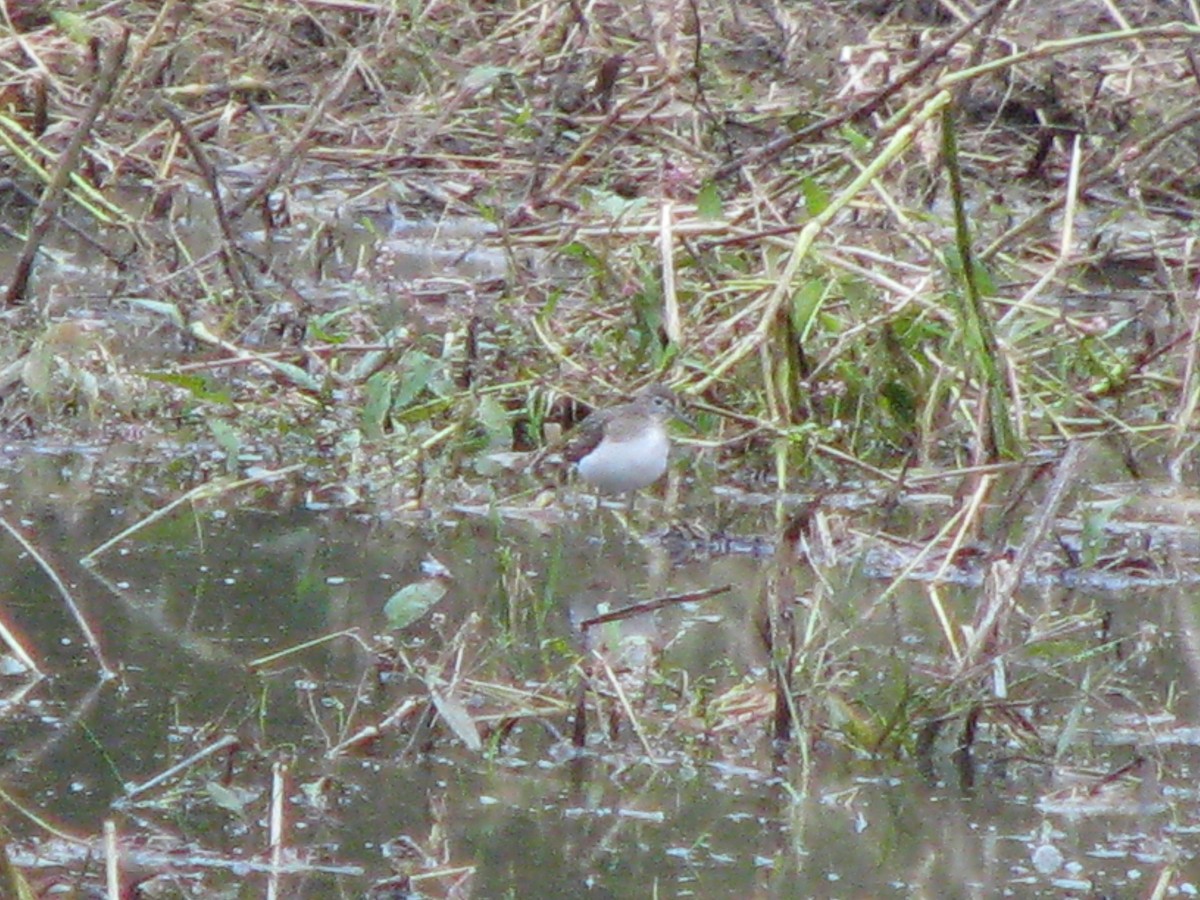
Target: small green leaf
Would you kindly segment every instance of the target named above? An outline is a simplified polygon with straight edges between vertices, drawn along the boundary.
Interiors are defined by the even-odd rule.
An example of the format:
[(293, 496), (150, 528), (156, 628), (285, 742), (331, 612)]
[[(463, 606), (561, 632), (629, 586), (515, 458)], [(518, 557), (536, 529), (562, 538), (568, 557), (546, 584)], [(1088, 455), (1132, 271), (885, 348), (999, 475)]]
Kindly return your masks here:
[(613, 219), (619, 219), (628, 214), (633, 214), (647, 205), (648, 201), (645, 197), (626, 198), (616, 193), (601, 189), (584, 190), (584, 194), (590, 208)]
[(591, 248), (582, 242), (574, 241), (561, 248), (560, 252), (564, 257), (576, 259), (589, 265), (594, 269), (599, 269), (601, 265), (601, 260)]
[(422, 618), (433, 606), (445, 596), (447, 588), (441, 579), (427, 579), (410, 584), (393, 594), (385, 604), (384, 611), (390, 627), (397, 630), (405, 628)]
[(336, 330), (339, 320), (344, 317), (350, 308), (345, 308), (311, 318), (306, 325), (306, 332), (309, 340), (318, 341), (334, 344), (344, 343), (349, 338), (347, 333)]
[(365, 392), (365, 400), (362, 411), (362, 427), (367, 436), (372, 439), (381, 437), (386, 426), (391, 407), (394, 389), (397, 378), (394, 372), (385, 371), (376, 373), (367, 380)]
[(537, 316), (540, 320), (545, 320), (551, 317), (561, 301), (564, 295), (564, 291), (560, 288), (556, 288), (549, 291), (547, 298), (540, 311), (538, 311)]
[(399, 377), (399, 386), (393, 401), (395, 408), (401, 410), (407, 408), (428, 385), (439, 361), (421, 351), (412, 351), (404, 357), (401, 363)]
[(943, 252), (943, 263), (949, 273), (957, 279), (961, 279), (964, 271), (961, 257), (956, 246), (946, 246)]
[(990, 269), (985, 265), (977, 260), (973, 260), (973, 266), (976, 276), (976, 283), (979, 291), (982, 296), (987, 297), (995, 296), (997, 291), (995, 282), (992, 276)]
[(880, 396), (896, 419), (904, 426), (915, 426), (916, 399), (908, 387), (897, 381), (888, 381), (880, 388)]
[(216, 782), (207, 782), (206, 790), (210, 798), (217, 807), (240, 816), (246, 812), (246, 798), (237, 792)]
[(816, 216), (823, 212), (829, 205), (829, 194), (821, 184), (809, 177), (801, 179), (801, 189), (804, 196), (807, 212), (812, 216)]
[(270, 368), (279, 375), (296, 386), (317, 393), (321, 391), (321, 383), (301, 367), (288, 363), (263, 357), (258, 360)]
[(226, 454), (226, 471), (230, 474), (236, 474), (241, 445), (239, 433), (225, 420), (212, 418), (205, 421), (218, 446)]
[(868, 150), (870, 146), (870, 140), (860, 132), (848, 125), (843, 125), (841, 129), (842, 136), (851, 146), (855, 151), (860, 152)]
[(792, 326), (795, 333), (804, 338), (812, 320), (820, 308), (823, 301), (827, 294), (826, 284), (815, 279), (809, 281), (800, 288), (793, 297), (791, 311)]
[(94, 28), (87, 17), (70, 12), (56, 10), (51, 13), (51, 18), (57, 28), (75, 42), (82, 45), (86, 45), (94, 35)]
[(724, 218), (723, 204), (715, 182), (709, 180), (704, 182), (697, 196), (696, 202), (698, 215), (701, 219), (710, 220), (719, 220)]
[(793, 132), (798, 132), (815, 124), (820, 118), (815, 112), (808, 110), (804, 110), (793, 114), (787, 117), (784, 122), (786, 128)]
[(143, 377), (147, 380), (168, 384), (181, 388), (190, 392), (194, 398), (204, 401), (232, 404), (232, 398), (227, 391), (210, 380), (198, 375), (160, 372), (143, 373)]
[(512, 429), (508, 411), (495, 396), (489, 395), (481, 398), (477, 409), (478, 419), (488, 436), (488, 449), (500, 449), (510, 446), (512, 441)]
[(512, 74), (512, 70), (506, 67), (486, 65), (480, 65), (470, 70), (464, 78), (463, 85), (469, 90), (477, 90), (488, 86), (495, 82), (505, 75)]

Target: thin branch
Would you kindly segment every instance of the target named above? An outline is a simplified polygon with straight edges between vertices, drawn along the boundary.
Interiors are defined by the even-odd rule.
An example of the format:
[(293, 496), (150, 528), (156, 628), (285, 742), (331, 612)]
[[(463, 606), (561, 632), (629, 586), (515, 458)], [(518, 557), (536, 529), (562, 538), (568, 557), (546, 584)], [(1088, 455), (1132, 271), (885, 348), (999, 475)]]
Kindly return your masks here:
[(32, 226), (5, 296), (4, 307), (12, 307), (25, 299), (29, 281), (38, 252), (61, 207), (66, 186), (77, 166), (85, 144), (100, 113), (111, 98), (129, 43), (129, 29), (122, 29), (117, 41), (109, 51), (102, 66), (97, 86), (64, 151), (35, 212)]

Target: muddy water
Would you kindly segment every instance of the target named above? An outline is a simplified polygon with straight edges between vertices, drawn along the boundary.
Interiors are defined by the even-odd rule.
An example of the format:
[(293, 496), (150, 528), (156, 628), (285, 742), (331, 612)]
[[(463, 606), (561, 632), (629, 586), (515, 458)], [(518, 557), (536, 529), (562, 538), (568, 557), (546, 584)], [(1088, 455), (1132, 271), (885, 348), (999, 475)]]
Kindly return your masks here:
[[(702, 506), (675, 511), (686, 520), (727, 523), (722, 537), (659, 538), (664, 507), (647, 496), (634, 512), (595, 508), (569, 491), (535, 517), (305, 510), (301, 492), (259, 490), (177, 511), (105, 553), (90, 571), (77, 562), (87, 551), (179, 493), (156, 461), (145, 466), (112, 451), (6, 455), (2, 474), (4, 513), (59, 574), (95, 629), (116, 678), (106, 683), (49, 580), (9, 537), (0, 542), (0, 589), (4, 611), (51, 679), (5, 678), (9, 712), (0, 724), (4, 789), (72, 833), (94, 836), (109, 816), (130, 836), (156, 834), (180, 856), (144, 862), (143, 877), (178, 865), (212, 892), (231, 886), (264, 891), (268, 876), (230, 868), (265, 851), (271, 763), (287, 762), (287, 858), (332, 869), (285, 875), (276, 885), (286, 897), (357, 896), (394, 870), (382, 848), (404, 835), (428, 857), (408, 867), (421, 891), (444, 896), (456, 882), (475, 896), (1035, 896), (1143, 894), (1162, 876), (1184, 893), (1197, 881), (1195, 629), (1191, 587), (1161, 587), (1085, 593), (1059, 587), (1030, 591), (1022, 600), (1044, 626), (1099, 609), (1108, 632), (1075, 627), (1012, 670), (1020, 716), (983, 718), (969, 758), (956, 751), (964, 723), (955, 718), (922, 750), (909, 738), (873, 754), (846, 735), (876, 728), (911, 685), (933, 685), (950, 662), (926, 585), (909, 583), (879, 605), (886, 583), (854, 565), (825, 568), (823, 588), (807, 564), (789, 563), (799, 620), (818, 609), (830, 650), (799, 674), (803, 736), (779, 755), (769, 741), (772, 705), (760, 632), (760, 597), (784, 573), (771, 553), (769, 512), (694, 490)], [(422, 578), (422, 562), (433, 556), (452, 574), (444, 600), (403, 632), (391, 632), (382, 608), (396, 589)], [(727, 593), (580, 631), (589, 616), (634, 601), (728, 585)], [(429, 682), (456, 698), (483, 741), (478, 750), (428, 712)], [(592, 671), (587, 747), (573, 752), (570, 715), (579, 665)], [(229, 734), (241, 749), (201, 761), (130, 799), (128, 790)], [(409, 699), (417, 711), (352, 750), (329, 751)], [(50, 854), (42, 832), (10, 813), (19, 860)], [(969, 621), (979, 589), (944, 586), (940, 600), (956, 621)], [(343, 631), (342, 636), (251, 670), (250, 661)], [(1036, 680), (1039, 664), (1051, 672), (1031, 701), (1018, 678)], [(1043, 752), (1035, 755), (1021, 722), (1042, 728)], [(1146, 761), (1107, 783), (1103, 776), (1140, 757)], [(910, 524), (923, 529), (931, 517), (915, 512)]]

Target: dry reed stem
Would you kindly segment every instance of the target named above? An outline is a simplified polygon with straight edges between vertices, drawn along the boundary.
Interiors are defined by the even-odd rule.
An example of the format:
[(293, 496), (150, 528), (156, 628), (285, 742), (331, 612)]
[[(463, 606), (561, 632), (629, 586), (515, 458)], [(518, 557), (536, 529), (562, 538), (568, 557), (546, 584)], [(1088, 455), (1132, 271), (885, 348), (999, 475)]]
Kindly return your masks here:
[(154, 789), (210, 757), (225, 750), (235, 750), (241, 743), (235, 735), (225, 735), (172, 766), (140, 784), (128, 785), (123, 795), (124, 801), (129, 801)]
[[(1196, 445), (1192, 436), (1198, 408), (1200, 404), (1200, 342), (1191, 339), (1187, 345), (1176, 407), (1172, 419), (1173, 434), (1172, 443), (1176, 463), (1180, 459), (1185, 449), (1189, 453)], [(1200, 284), (1191, 298), (1194, 308), (1188, 331), (1193, 335), (1200, 334)], [(1177, 466), (1172, 466), (1172, 470), (1178, 471)]]
[(678, 347), (683, 343), (683, 335), (675, 277), (673, 219), (671, 203), (668, 201), (661, 204), (660, 211), (660, 232), (658, 245), (661, 264), (664, 330), (668, 341)]
[[(256, 185), (229, 207), (228, 217), (234, 220), (238, 219), (254, 206), (265, 201), (269, 193), (275, 189), (300, 166), (317, 125), (328, 115), (328, 110), (332, 102), (340, 97), (359, 65), (360, 57), (358, 53), (351, 53), (335, 79), (321, 91), (299, 130), (286, 147), (280, 149)], [(219, 201), (214, 196), (214, 204)], [(217, 205), (218, 212), (223, 207)]]
[(281, 469), (265, 472), (243, 479), (224, 479), (201, 484), (160, 508), (154, 511), (99, 545), (80, 559), (81, 565), (91, 565), (98, 558), (118, 543), (157, 521), (168, 515), (181, 505), (213, 498), (247, 486), (269, 482), (289, 475), (302, 469), (304, 464), (295, 464)]
[(374, 725), (364, 726), (341, 741), (329, 747), (324, 755), (326, 759), (335, 759), (374, 741), (398, 728), (402, 723), (427, 709), (428, 705), (425, 700), (410, 696), (402, 699), (395, 708)]
[[(1123, 169), (1131, 170), (1139, 165), (1145, 166), (1162, 147), (1169, 138), (1200, 122), (1200, 110), (1194, 110), (1172, 120), (1143, 139), (1118, 150), (1111, 161), (1093, 172), (1081, 182), (1076, 192), (1088, 192), (1107, 181)], [(1052, 214), (1062, 209), (1068, 198), (1060, 195), (1038, 207), (1035, 211), (1001, 234), (979, 252), (978, 257), (981, 261), (986, 261), (996, 256), (1013, 241), (1042, 224)]]
[(106, 880), (106, 892), (107, 900), (121, 900), (119, 839), (115, 821), (111, 819), (105, 819), (103, 825), (103, 840)]
[(771, 293), (765, 300), (757, 302), (758, 323), (752, 332), (719, 357), (696, 387), (697, 392), (704, 390), (762, 345), (768, 337), (770, 328), (783, 303), (790, 297), (799, 268), (816, 238), (833, 218), (840, 211), (889, 164), (907, 150), (919, 130), (949, 102), (949, 95), (943, 93), (933, 99), (898, 130), (893, 138), (859, 175), (836, 196), (823, 211), (812, 219), (798, 234), (788, 259)]
[(203, 176), (223, 240), (220, 256), (236, 296), (249, 297), (255, 296), (254, 282), (240, 251), (240, 242), (233, 228), (230, 217), (227, 213), (216, 168), (202, 142), (185, 120), (183, 111), (164, 100), (159, 100), (159, 109), (173, 124)]
[(32, 654), (25, 648), (23, 642), (17, 635), (14, 629), (0, 616), (0, 639), (22, 666), (38, 680), (45, 677), (45, 674), (34, 659)]
[(118, 73), (128, 48), (129, 32), (123, 29), (117, 40), (108, 50), (92, 96), (52, 174), (35, 212), (27, 240), (9, 282), (3, 306), (9, 307), (23, 300), (36, 256), (60, 209), (64, 190), (76, 168), (85, 145), (102, 110), (111, 100)]
[(638, 602), (585, 619), (579, 623), (580, 630), (585, 632), (592, 627), (615, 621), (619, 621), (639, 615), (643, 615), (679, 603), (694, 603), (732, 591), (733, 585), (726, 584), (710, 588)]
[(364, 641), (358, 628), (349, 628), (315, 638), (251, 660), (245, 664), (252, 673), (283, 661), (291, 656), (344, 637), (351, 638), (363, 651), (368, 651), (372, 648)]
[(627, 719), (643, 749), (646, 762), (655, 767), (659, 766), (653, 752), (641, 723), (628, 698), (615, 672), (605, 657), (597, 651), (593, 651), (593, 655), (601, 666), (618, 699)]
[(281, 761), (276, 760), (272, 765), (272, 775), (269, 810), (268, 847), (270, 858), (271, 870), (268, 875), (268, 900), (275, 900), (280, 896), (283, 856), (285, 845), (285, 826), (284, 811), (289, 767)]

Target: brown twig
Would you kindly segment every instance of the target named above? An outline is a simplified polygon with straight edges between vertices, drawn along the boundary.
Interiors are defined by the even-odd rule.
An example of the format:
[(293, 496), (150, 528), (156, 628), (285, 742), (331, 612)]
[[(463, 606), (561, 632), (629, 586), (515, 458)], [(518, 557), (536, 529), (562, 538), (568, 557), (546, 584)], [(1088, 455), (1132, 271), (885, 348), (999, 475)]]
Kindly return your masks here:
[(696, 602), (726, 593), (732, 590), (732, 585), (727, 585), (639, 602), (584, 620), (579, 626), (584, 631), (597, 625), (620, 620), (655, 611), (666, 606), (678, 603)]
[(42, 243), (58, 214), (67, 183), (76, 169), (85, 144), (101, 111), (110, 100), (129, 42), (129, 29), (122, 29), (117, 40), (105, 58), (95, 90), (66, 147), (61, 156), (33, 217), (33, 223), (5, 296), (4, 307), (10, 307), (22, 302), (25, 298), (34, 263)]
[(236, 220), (275, 189), (288, 173), (293, 171), (303, 159), (309, 146), (312, 133), (325, 116), (329, 103), (341, 95), (351, 77), (356, 71), (359, 61), (357, 54), (352, 53), (343, 67), (338, 77), (331, 83), (313, 106), (298, 133), (289, 146), (277, 155), (264, 175), (254, 187), (229, 207), (228, 214), (230, 218)]
[(244, 295), (250, 294), (252, 282), (242, 260), (237, 236), (232, 227), (231, 218), (226, 209), (221, 194), (220, 185), (215, 167), (201, 141), (184, 119), (183, 111), (163, 98), (158, 98), (157, 108), (169, 118), (184, 141), (206, 184), (223, 239), (221, 254), (227, 274), (236, 291)]

